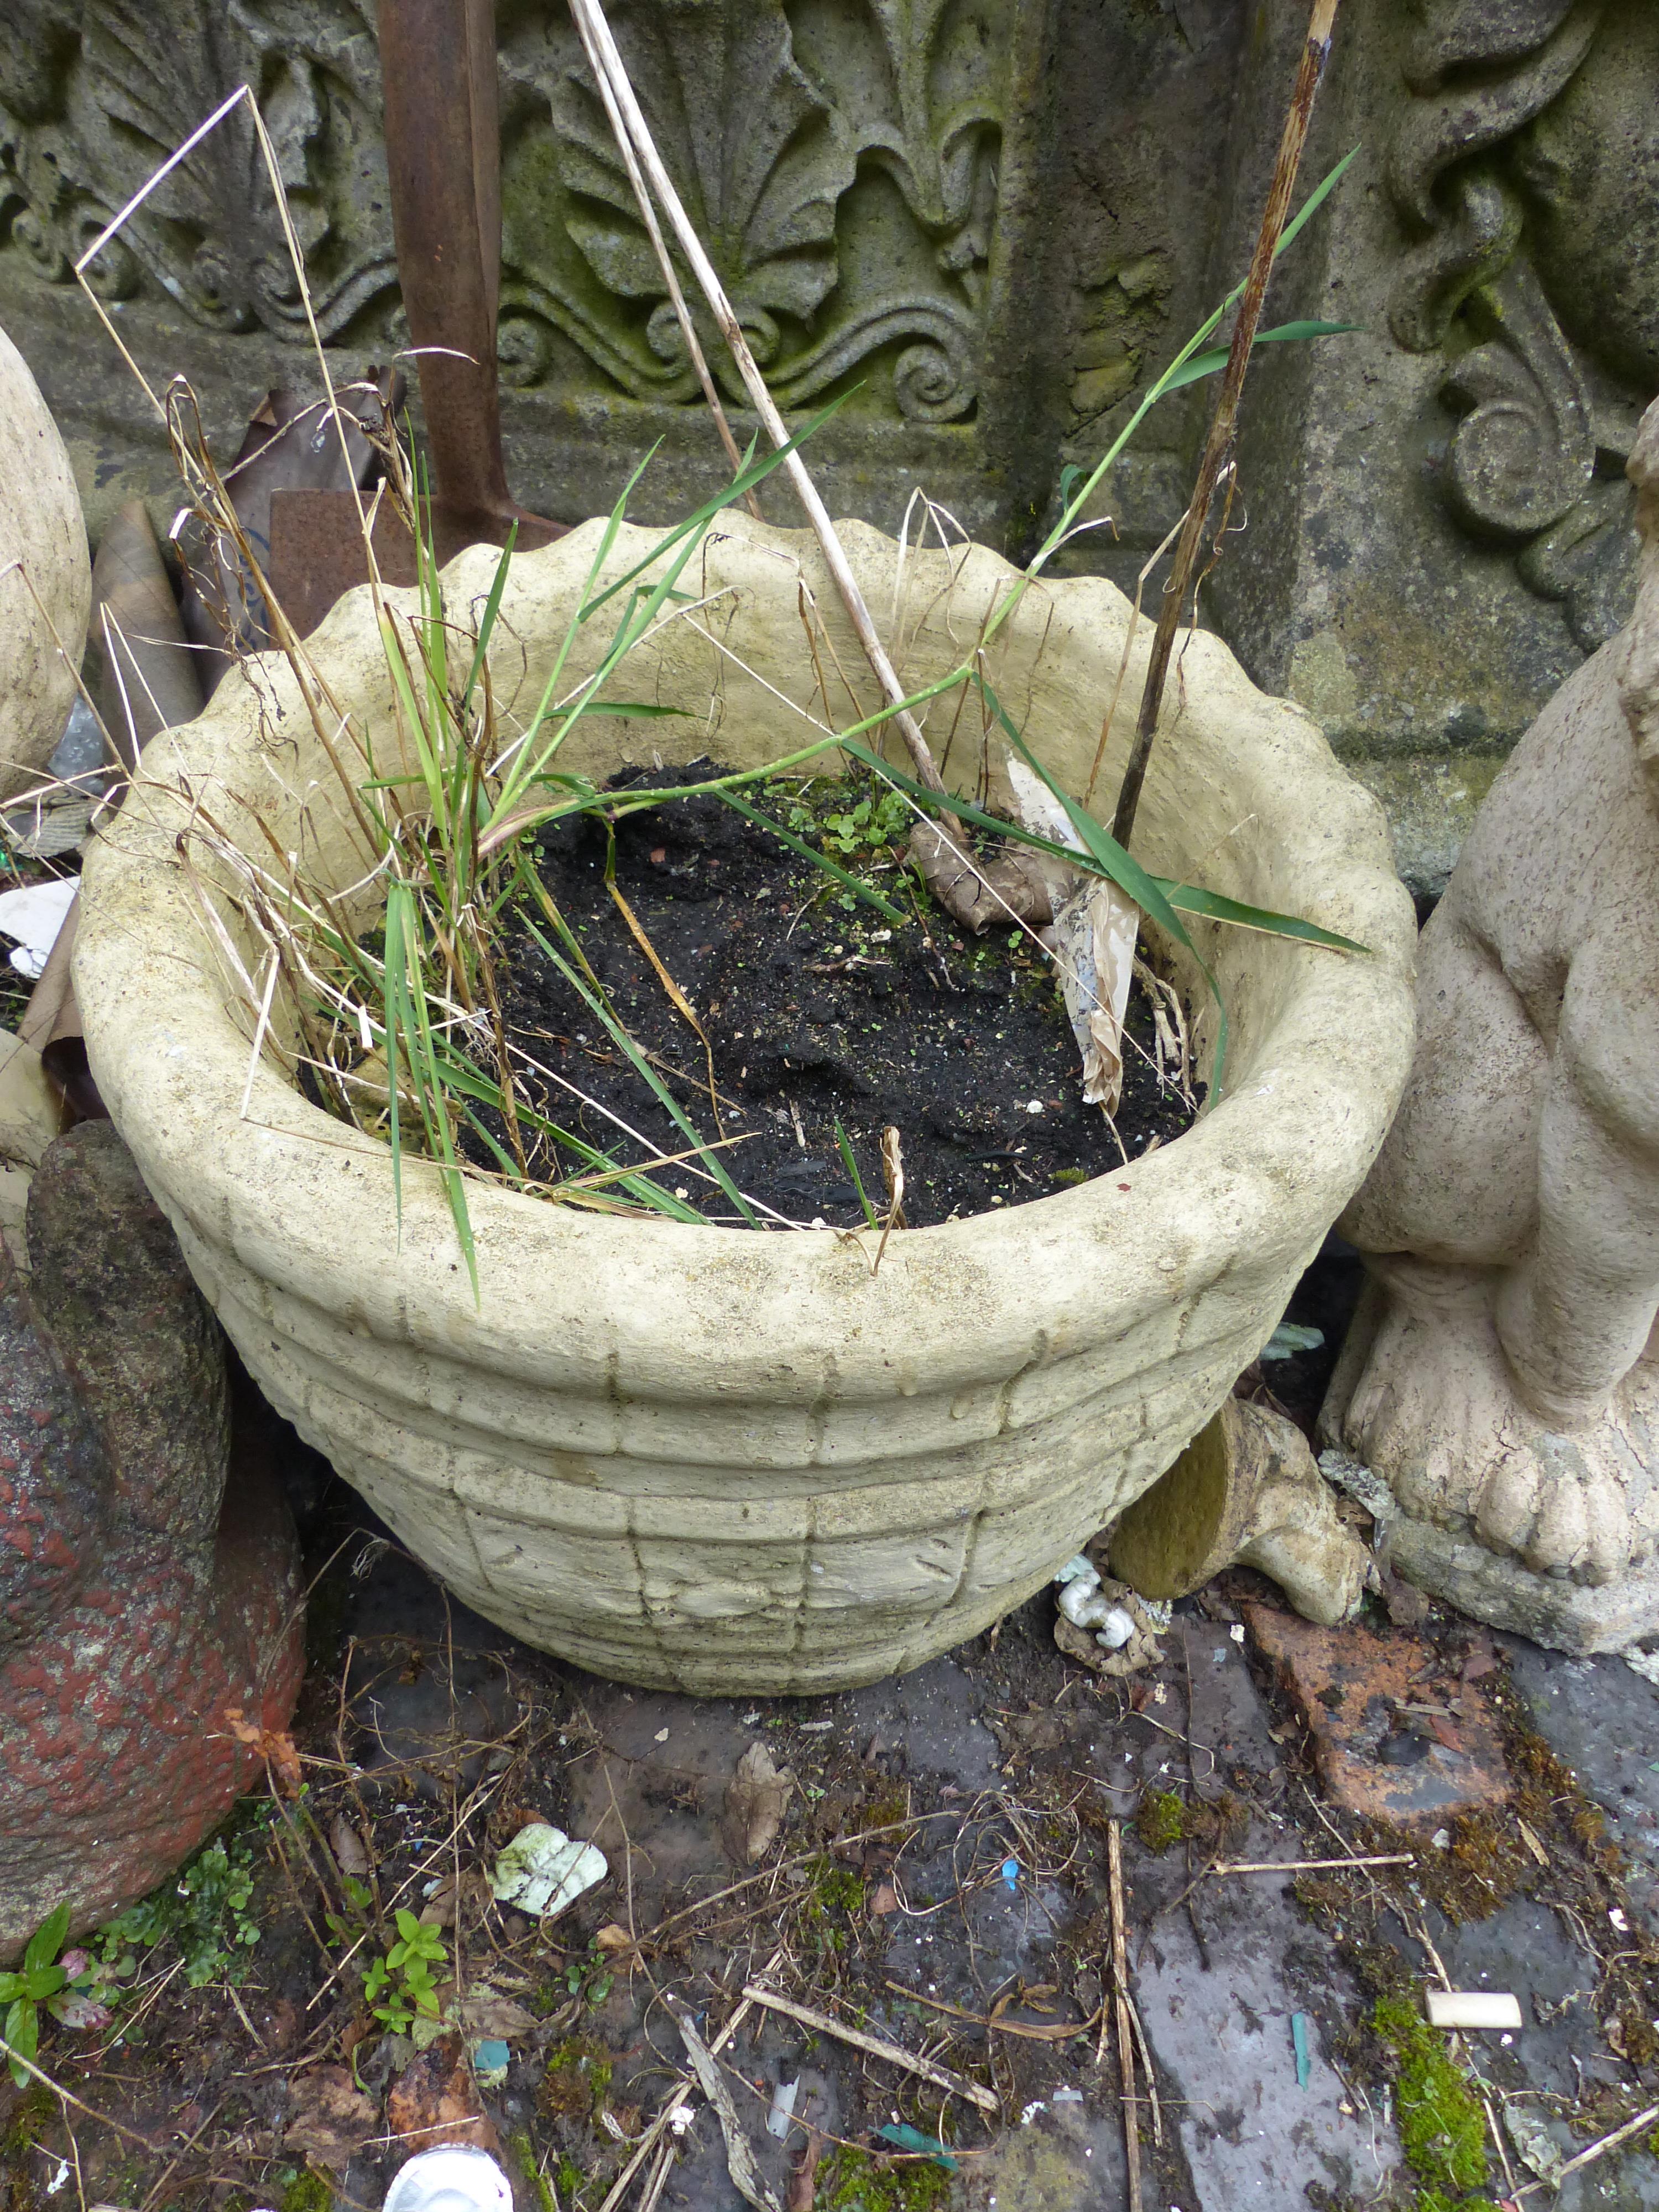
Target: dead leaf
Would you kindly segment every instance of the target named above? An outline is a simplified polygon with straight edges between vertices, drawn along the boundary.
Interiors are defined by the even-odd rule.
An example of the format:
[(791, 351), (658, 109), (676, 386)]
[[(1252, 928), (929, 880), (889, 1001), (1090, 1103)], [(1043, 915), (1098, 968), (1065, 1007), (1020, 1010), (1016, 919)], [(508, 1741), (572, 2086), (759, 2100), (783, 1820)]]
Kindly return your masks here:
[(226, 1708), (223, 1719), (237, 1741), (255, 1748), (264, 1761), (282, 1796), (298, 1799), (304, 1785), (299, 1754), (291, 1735), (246, 1722), (240, 1707)]
[(816, 2193), (816, 2172), (824, 2149), (825, 2137), (808, 2124), (806, 2143), (790, 2184), (787, 2199), (787, 2212), (811, 2212)]
[(1382, 1571), (1382, 1594), (1383, 1604), (1392, 1625), (1407, 1630), (1419, 1630), (1426, 1620), (1430, 1607), (1429, 1601), (1423, 1593), (1393, 1573), (1391, 1570)]
[(454, 1922), (457, 1891), (455, 1877), (453, 1872), (441, 1878), (432, 1893), (423, 1905), (419, 1915), (421, 1924), (441, 1928), (453, 1925)]
[(878, 1887), (871, 1901), (870, 1910), (872, 1917), (886, 1917), (898, 1911), (899, 1905), (896, 1890), (891, 1884), (884, 1882)]
[(495, 2130), (480, 2108), (459, 2039), (448, 2035), (413, 2057), (388, 2094), (386, 2112), (387, 2131), (395, 2137), (402, 2157), (444, 2142), (470, 2144), (492, 2152), (499, 2147)]
[[(1045, 854), (1036, 856), (1052, 911), (1055, 963), (1067, 1013), (1081, 1056), (1084, 1099), (1112, 1112), (1119, 1103), (1122, 1081), (1122, 1030), (1133, 969), (1140, 910), (1116, 884)], [(1018, 811), (1026, 828), (1063, 846), (1082, 849), (1079, 833), (1050, 790), (1023, 762), (1012, 758), (1006, 763)]]
[(794, 1778), (787, 1770), (779, 1770), (764, 1745), (755, 1741), (746, 1748), (726, 1790), (721, 1826), (723, 1841), (730, 1856), (738, 1863), (757, 1863), (777, 1838)]
[(362, 1879), (368, 1875), (370, 1865), (369, 1856), (360, 1831), (342, 1815), (336, 1816), (330, 1827), (329, 1842), (336, 1862), (342, 1874)]
[(290, 2112), (284, 2138), (286, 2149), (300, 2153), (336, 2175), (342, 2175), (350, 2160), (379, 2130), (380, 2118), (374, 2105), (357, 2087), (345, 2067), (326, 2064), (299, 2075), (292, 2084)]
[(540, 2025), (536, 2015), (514, 2000), (501, 1994), (488, 1982), (475, 1983), (459, 2005), (462, 2024), (475, 2039), (498, 2038), (509, 2043), (526, 2040)]
[(600, 1928), (593, 1940), (597, 1948), (602, 1951), (613, 1954), (631, 1951), (635, 1948), (635, 1940), (628, 1929), (615, 1922)]
[(1549, 1855), (1534, 1831), (1526, 1821), (1517, 1819), (1516, 1826), (1521, 1840), (1540, 1865), (1548, 1869), (1551, 1863)]

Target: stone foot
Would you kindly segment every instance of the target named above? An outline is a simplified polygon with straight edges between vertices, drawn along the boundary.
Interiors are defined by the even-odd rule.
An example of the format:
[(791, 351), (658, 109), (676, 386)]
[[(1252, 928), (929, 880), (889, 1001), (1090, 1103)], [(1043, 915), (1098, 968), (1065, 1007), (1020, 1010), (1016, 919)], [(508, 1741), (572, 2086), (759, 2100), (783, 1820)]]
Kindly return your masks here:
[(1647, 1563), (1659, 1538), (1659, 1365), (1650, 1356), (1628, 1376), (1601, 1420), (1570, 1433), (1549, 1430), (1519, 1397), (1492, 1321), (1491, 1274), (1389, 1263), (1357, 1327), (1370, 1326), (1370, 1345), (1339, 1370), (1322, 1427), (1383, 1480), (1406, 1516), (1520, 1562), (1534, 1573), (1601, 1586)]

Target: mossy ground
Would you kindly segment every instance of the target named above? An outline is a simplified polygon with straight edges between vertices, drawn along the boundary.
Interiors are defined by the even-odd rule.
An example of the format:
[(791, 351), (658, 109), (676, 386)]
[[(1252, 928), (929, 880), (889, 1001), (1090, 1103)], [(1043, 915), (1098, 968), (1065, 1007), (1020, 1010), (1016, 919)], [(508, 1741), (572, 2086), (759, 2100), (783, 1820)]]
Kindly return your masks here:
[(951, 2178), (944, 2169), (929, 2160), (888, 2160), (846, 2145), (838, 2147), (818, 2169), (813, 2212), (941, 2212), (951, 2198)]
[(1463, 2071), (1449, 2056), (1444, 2038), (1429, 2027), (1410, 2002), (1396, 1998), (1383, 1998), (1375, 2006), (1370, 2025), (1395, 2065), (1396, 2122), (1405, 2157), (1426, 2189), (1455, 2203), (1469, 2191), (1484, 2188), (1489, 2174), (1485, 2113)]
[(613, 2072), (613, 2059), (603, 2045), (580, 2035), (566, 2039), (550, 2051), (538, 2098), (543, 2112), (550, 2117), (585, 2119), (600, 2111), (610, 2091)]

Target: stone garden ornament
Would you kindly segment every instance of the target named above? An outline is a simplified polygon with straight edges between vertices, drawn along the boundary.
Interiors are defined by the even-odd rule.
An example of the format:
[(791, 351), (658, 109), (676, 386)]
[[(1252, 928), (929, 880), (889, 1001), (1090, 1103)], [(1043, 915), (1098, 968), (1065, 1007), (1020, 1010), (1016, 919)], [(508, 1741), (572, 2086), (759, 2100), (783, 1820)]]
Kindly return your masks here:
[(1659, 402), (1647, 410), (1630, 458), (1644, 564), (1632, 621), (1557, 693), (1495, 783), (1420, 945), (1418, 1055), (1404, 1101), (1376, 1167), (1341, 1226), (1367, 1255), (1371, 1279), (1324, 1409), (1328, 1439), (1383, 1478), (1399, 1509), (1390, 1535), (1395, 1561), (1424, 1586), (1480, 1616), (1569, 1650), (1615, 1650), (1659, 1626)]

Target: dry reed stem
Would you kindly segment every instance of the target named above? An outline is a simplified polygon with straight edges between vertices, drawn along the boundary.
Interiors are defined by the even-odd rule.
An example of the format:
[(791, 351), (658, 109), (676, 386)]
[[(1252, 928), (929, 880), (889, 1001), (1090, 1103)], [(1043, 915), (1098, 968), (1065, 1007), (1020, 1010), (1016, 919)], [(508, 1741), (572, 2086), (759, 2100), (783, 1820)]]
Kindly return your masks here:
[(745, 1984), (743, 1995), (769, 2009), (777, 2011), (819, 2033), (825, 2033), (930, 2082), (933, 2086), (968, 2100), (988, 2113), (1000, 2117), (1001, 2104), (995, 2094), (933, 2062), (811, 2008), (797, 2003), (757, 1984)]
[(1133, 2050), (1128, 1994), (1126, 1911), (1122, 1882), (1121, 1823), (1113, 1819), (1108, 1825), (1113, 1988), (1125, 2142), (1128, 2212), (1143, 2212)]
[(1192, 498), (1187, 511), (1151, 653), (1136, 730), (1115, 815), (1111, 831), (1119, 846), (1128, 848), (1153, 740), (1175, 638), (1218, 483), (1231, 453), (1242, 390), (1281, 234), (1285, 228), (1316, 93), (1328, 53), (1338, 0), (1315, 0), (1255, 252), (1235, 325), (1229, 355)]
[[(599, 72), (608, 80), (635, 149), (730, 349), (752, 404), (776, 448), (787, 447), (790, 434), (763, 378), (731, 304), (664, 165), (635, 95), (599, 0), (571, 0), (572, 9)], [(817, 536), (857, 635), (915, 767), (919, 779), (935, 791), (945, 788), (915, 715), (901, 705), (906, 695), (876, 629), (827, 509), (798, 453), (790, 453), (784, 464)]]

